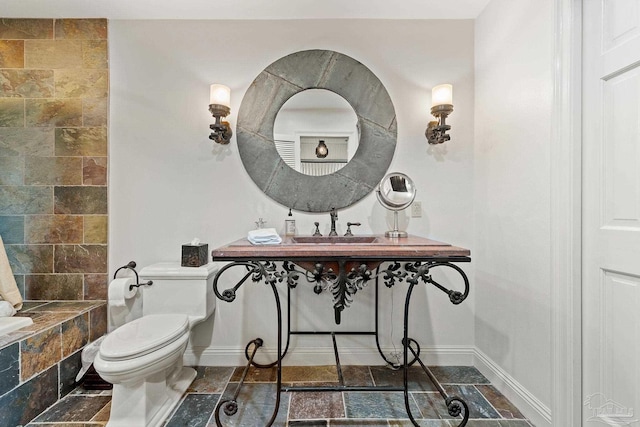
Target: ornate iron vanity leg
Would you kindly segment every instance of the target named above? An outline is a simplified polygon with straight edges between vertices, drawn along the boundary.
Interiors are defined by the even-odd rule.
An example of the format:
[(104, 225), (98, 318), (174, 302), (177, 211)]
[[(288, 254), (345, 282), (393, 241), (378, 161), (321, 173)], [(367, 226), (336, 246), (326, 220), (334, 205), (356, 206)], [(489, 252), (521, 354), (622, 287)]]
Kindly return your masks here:
[[(231, 302), (235, 299), (237, 290), (250, 276), (254, 282), (264, 279), (271, 288), (275, 299), (277, 315), (277, 360), (271, 364), (263, 365), (256, 363), (254, 359), (257, 349), (263, 345), (263, 340), (258, 338), (250, 342), (244, 350), (248, 361), (238, 386), (232, 398), (220, 401), (215, 410), (215, 419), (217, 427), (222, 427), (219, 410), (224, 407), (225, 414), (231, 416), (237, 413), (238, 406), (236, 401), (250, 366), (267, 367), (277, 366), (276, 395), (275, 406), (271, 417), (265, 427), (272, 426), (278, 414), (282, 390), (282, 359), (286, 351), (282, 352), (282, 309), (280, 299), (276, 285), (277, 281), (282, 281), (280, 273), (268, 277), (266, 273), (276, 271), (271, 262), (263, 265), (258, 262), (248, 261), (245, 262), (234, 262), (226, 265), (220, 269), (214, 279), (213, 286), (214, 292), (218, 298), (224, 301)], [(246, 267), (248, 271), (244, 277), (233, 288), (225, 290), (222, 294), (218, 291), (218, 281), (221, 274), (228, 269), (241, 264)], [(289, 344), (290, 325), (288, 325), (287, 349)], [(249, 355), (249, 346), (254, 345), (252, 352)], [(288, 304), (290, 310), (290, 294), (288, 294)]]
[(278, 330), (277, 339), (277, 355), (278, 353), (277, 361), (276, 400), (273, 413), (266, 427), (272, 426), (278, 414), (282, 390), (282, 381), (281, 383), (282, 369), (282, 315), (280, 299), (275, 284), (271, 283), (270, 285), (274, 294), (277, 311), (277, 326)]
[[(375, 284), (375, 297), (374, 318), (375, 326), (374, 333), (377, 349), (379, 353), (382, 358), (392, 369), (396, 370), (401, 368), (403, 366), (399, 363), (395, 363), (389, 360), (385, 354), (384, 354), (380, 345), (379, 334), (379, 276), (378, 278), (379, 271), (379, 267), (376, 271)], [(420, 348), (418, 344), (415, 340), (411, 339), (409, 340), (417, 345), (417, 354), (414, 354), (414, 358), (408, 363), (408, 366), (412, 366), (416, 361), (419, 356), (420, 352)]]
[[(413, 340), (408, 337), (408, 330), (410, 301), (414, 286), (418, 283), (417, 276), (407, 282), (409, 282), (405, 301), (403, 325), (404, 329), (403, 338), (403, 373), (404, 399), (406, 411), (410, 420), (414, 426), (420, 427), (412, 414), (409, 402), (408, 381), (408, 371), (409, 367), (408, 358), (408, 353), (410, 350), (414, 357), (414, 361), (417, 360), (423, 370), (434, 384), (445, 401), (449, 415), (456, 417), (463, 415), (463, 418), (458, 427), (465, 427), (469, 418), (469, 411), (468, 406), (464, 400), (457, 396), (449, 396), (429, 369), (421, 360), (418, 355), (419, 349), (416, 351), (411, 346), (411, 342), (418, 344)], [(439, 263), (437, 264), (432, 264), (419, 274), (425, 283), (430, 283), (449, 294), (450, 299), (454, 304), (458, 304), (464, 300), (468, 294), (468, 279), (462, 270), (458, 267), (448, 263)], [(461, 274), (465, 282), (465, 293), (450, 291), (431, 279), (427, 274), (430, 268), (437, 265), (452, 267)]]
[(244, 383), (247, 374), (257, 350), (257, 349), (263, 345), (263, 340), (260, 338), (256, 338), (248, 343), (245, 349), (245, 354), (253, 343), (253, 349), (246, 365), (243, 371), (241, 378), (232, 398), (221, 400), (215, 408), (215, 420), (217, 426), (222, 426), (220, 419), (220, 409), (223, 408), (224, 412), (227, 416), (232, 416), (236, 414), (238, 409), (237, 398)]

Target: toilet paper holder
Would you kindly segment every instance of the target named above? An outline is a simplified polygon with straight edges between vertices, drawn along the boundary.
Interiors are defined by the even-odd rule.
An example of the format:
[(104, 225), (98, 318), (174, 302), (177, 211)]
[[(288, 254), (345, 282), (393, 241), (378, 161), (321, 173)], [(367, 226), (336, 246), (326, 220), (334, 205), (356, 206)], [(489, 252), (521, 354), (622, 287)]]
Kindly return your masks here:
[(132, 271), (135, 275), (136, 281), (135, 279), (135, 284), (130, 285), (129, 290), (132, 290), (133, 288), (137, 288), (141, 286), (151, 286), (153, 283), (152, 279), (144, 283), (140, 283), (138, 274), (135, 268), (137, 265), (135, 261), (130, 261), (130, 262), (123, 266), (118, 268), (115, 272), (113, 278), (116, 279), (118, 272), (123, 269), (128, 269)]

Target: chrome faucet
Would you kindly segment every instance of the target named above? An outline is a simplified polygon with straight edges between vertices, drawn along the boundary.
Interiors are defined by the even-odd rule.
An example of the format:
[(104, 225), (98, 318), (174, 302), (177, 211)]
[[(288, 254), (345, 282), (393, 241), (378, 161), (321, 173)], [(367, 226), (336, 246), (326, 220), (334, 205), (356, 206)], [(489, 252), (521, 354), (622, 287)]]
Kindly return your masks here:
[(330, 212), (331, 222), (331, 230), (329, 234), (329, 236), (336, 236), (338, 235), (336, 231), (336, 221), (338, 218), (337, 210), (333, 207)]

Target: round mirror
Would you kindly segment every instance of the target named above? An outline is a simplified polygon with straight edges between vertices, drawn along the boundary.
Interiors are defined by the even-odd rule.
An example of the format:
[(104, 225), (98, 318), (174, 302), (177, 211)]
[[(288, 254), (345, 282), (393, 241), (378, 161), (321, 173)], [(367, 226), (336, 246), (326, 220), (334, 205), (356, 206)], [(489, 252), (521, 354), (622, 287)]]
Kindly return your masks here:
[[(246, 92), (239, 109), (236, 129), (238, 149), (243, 164), (250, 177), (265, 194), (286, 207), (307, 212), (329, 212), (332, 208), (339, 209), (352, 205), (374, 190), (388, 169), (394, 153), (397, 136), (395, 110), (388, 93), (380, 81), (367, 67), (350, 57), (333, 51), (321, 50), (309, 50), (292, 54), (275, 61), (258, 75)], [(278, 153), (274, 139), (274, 125), (278, 114), (285, 102), (295, 95), (309, 89), (325, 89), (344, 98), (356, 113), (358, 124), (359, 144), (350, 160), (340, 169), (332, 173), (316, 176), (304, 174), (287, 165)], [(320, 155), (324, 155), (324, 149), (318, 141)], [(326, 148), (330, 153), (331, 149), (325, 139)]]
[(398, 211), (405, 209), (414, 201), (416, 194), (416, 190), (413, 181), (406, 175), (398, 172), (394, 172), (386, 175), (380, 183), (376, 192), (377, 197), (380, 203), (387, 209), (394, 211), (394, 229), (386, 232), (384, 236), (391, 237), (407, 237), (407, 233), (398, 229)]
[(357, 131), (358, 119), (353, 109), (345, 99), (331, 91), (323, 89), (308, 89), (294, 95), (286, 101), (278, 113), (274, 123), (274, 142), (281, 159), (294, 170), (306, 175), (317, 176), (331, 174), (343, 168), (351, 159), (357, 150), (359, 137)]

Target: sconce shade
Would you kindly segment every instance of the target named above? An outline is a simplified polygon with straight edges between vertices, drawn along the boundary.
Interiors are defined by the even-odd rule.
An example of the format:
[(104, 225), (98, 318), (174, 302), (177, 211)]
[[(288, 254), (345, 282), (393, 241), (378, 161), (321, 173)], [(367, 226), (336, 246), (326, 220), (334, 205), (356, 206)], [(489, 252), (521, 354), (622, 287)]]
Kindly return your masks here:
[(435, 86), (432, 90), (432, 107), (440, 105), (453, 105), (452, 98), (452, 84), (442, 84)]
[(225, 106), (230, 108), (230, 88), (224, 85), (218, 84), (212, 84), (210, 87), (210, 104), (221, 105)]
[(451, 129), (451, 126), (446, 124), (446, 120), (449, 114), (453, 113), (452, 90), (452, 84), (442, 84), (435, 86), (432, 90), (432, 101), (431, 114), (438, 120), (429, 122), (426, 130), (425, 135), (428, 140), (429, 144), (441, 144), (450, 140), (450, 136), (447, 132)]
[(227, 86), (219, 84), (212, 84), (210, 87), (210, 98), (209, 111), (215, 119), (215, 123), (210, 125), (212, 132), (209, 137), (212, 140), (220, 144), (228, 144), (233, 134), (233, 133), (228, 121), (222, 121), (221, 118), (230, 115), (230, 90)]

